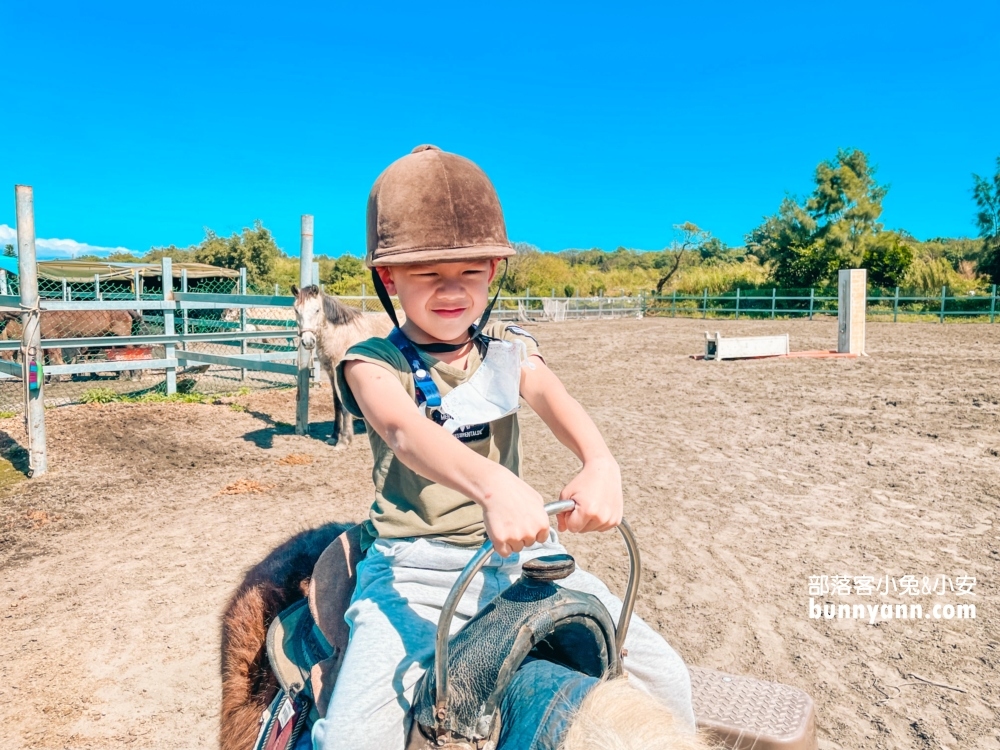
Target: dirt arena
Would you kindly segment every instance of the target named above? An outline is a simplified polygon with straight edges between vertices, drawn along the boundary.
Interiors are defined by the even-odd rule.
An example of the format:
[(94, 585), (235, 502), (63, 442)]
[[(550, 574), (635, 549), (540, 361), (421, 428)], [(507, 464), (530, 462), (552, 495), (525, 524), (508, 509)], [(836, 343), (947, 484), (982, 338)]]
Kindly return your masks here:
[[(835, 321), (760, 322), (650, 319), (534, 325), (548, 361), (593, 415), (623, 467), (627, 512), (642, 546), (645, 574), (637, 611), (663, 633), (689, 663), (790, 683), (809, 692), (816, 701), (821, 748), (1000, 748), (1000, 629), (996, 614), (1000, 544), (995, 520), (1000, 497), (1000, 325), (868, 324), (868, 358), (853, 360), (778, 360), (715, 364), (692, 360), (707, 327), (731, 335), (790, 332), (793, 349), (832, 348), (837, 340)], [(5, 748), (202, 748), (217, 743), (219, 614), (243, 571), (295, 531), (325, 522), (362, 519), (371, 498), (370, 453), (363, 435), (347, 451), (335, 451), (319, 439), (292, 435), (293, 393), (287, 390), (240, 397), (215, 404), (69, 406), (48, 411), (51, 474), (36, 480), (23, 480), (9, 465), (0, 474), (0, 745)], [(881, 621), (809, 618), (809, 578), (822, 575), (975, 578), (973, 594), (815, 596), (816, 602), (865, 603), (976, 604), (976, 619)], [(575, 470), (575, 461), (526, 409), (524, 415), (527, 480), (553, 499)], [(616, 534), (567, 538), (578, 561), (620, 588), (625, 580), (625, 557)], [(24, 437), (19, 419), (0, 420), (0, 449), (17, 464)], [(329, 389), (314, 391), (312, 419), (324, 438), (330, 429)]]

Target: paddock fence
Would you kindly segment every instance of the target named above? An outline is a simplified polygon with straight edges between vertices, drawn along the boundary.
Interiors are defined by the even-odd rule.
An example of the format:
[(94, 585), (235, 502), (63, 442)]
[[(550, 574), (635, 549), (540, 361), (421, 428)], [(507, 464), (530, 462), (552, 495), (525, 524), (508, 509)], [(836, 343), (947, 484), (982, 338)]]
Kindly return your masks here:
[[(154, 275), (134, 273), (115, 279), (39, 280), (44, 372), (47, 382), (45, 403), (50, 406), (155, 393), (195, 392), (208, 394), (296, 385), (297, 331), (290, 295), (264, 293), (248, 288), (246, 270), (227, 271), (231, 278), (191, 277), (186, 268), (175, 269), (166, 257)], [(692, 294), (579, 297), (499, 296), (493, 319), (526, 322), (629, 318), (648, 316), (752, 319), (809, 318), (838, 315), (838, 297), (822, 290), (783, 290), (775, 288)], [(996, 284), (986, 293), (958, 295), (943, 287), (941, 295), (929, 296), (901, 290), (869, 290), (867, 319), (898, 322), (913, 320), (996, 322), (1000, 309)], [(17, 277), (0, 276), (0, 362), (0, 415), (20, 412), (24, 402), (20, 359), (21, 329)], [(362, 295), (338, 296), (341, 301), (366, 313), (382, 313), (380, 300), (363, 289)], [(318, 267), (311, 263), (313, 281), (318, 280)], [(314, 363), (312, 380), (320, 375)]]
[[(39, 319), (46, 406), (92, 401), (108, 401), (127, 396), (194, 391), (205, 394), (294, 386), (297, 374), (297, 332), (292, 309), (293, 297), (248, 293), (245, 268), (232, 272), (233, 278), (189, 279), (185, 269), (174, 269), (169, 258), (165, 258), (157, 277), (59, 282), (39, 278)], [(8, 279), (0, 303), (0, 413), (18, 413), (24, 406), (21, 305), (15, 277)]]
[[(643, 297), (642, 315), (668, 317), (731, 318), (765, 319), (828, 316), (838, 316), (838, 297), (835, 290), (785, 290), (773, 288), (748, 290), (738, 289), (723, 293), (710, 294), (706, 288), (701, 294), (683, 294), (675, 292), (669, 295)], [(929, 295), (897, 288), (890, 290), (870, 289), (867, 298), (866, 318), (871, 321), (935, 321), (944, 324), (945, 320), (994, 323), (1000, 315), (998, 288), (994, 283), (988, 292), (957, 294), (943, 286), (940, 295)]]
[[(628, 317), (641, 317), (643, 312), (643, 300), (641, 296), (565, 298), (532, 296), (528, 294), (520, 296), (499, 296), (493, 309), (492, 319), (499, 320), (529, 322), (556, 321), (579, 319), (608, 319)], [(338, 295), (339, 301), (368, 313), (380, 313), (384, 310), (377, 296), (365, 293), (363, 288), (363, 295)], [(398, 308), (398, 303), (393, 297), (393, 303)]]

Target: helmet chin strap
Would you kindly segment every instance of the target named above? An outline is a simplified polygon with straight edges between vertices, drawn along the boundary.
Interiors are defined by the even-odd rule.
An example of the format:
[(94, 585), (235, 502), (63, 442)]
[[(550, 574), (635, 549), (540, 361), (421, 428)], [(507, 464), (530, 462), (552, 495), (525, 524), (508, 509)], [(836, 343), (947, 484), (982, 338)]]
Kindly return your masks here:
[[(497, 300), (508, 269), (508, 260), (504, 258), (504, 269), (496, 293), (485, 309), (478, 323), (469, 329), (469, 339), (459, 344), (434, 343), (430, 344), (420, 344), (413, 342), (415, 346), (430, 353), (440, 353), (457, 351), (472, 342), (482, 337), (482, 332), (489, 318)], [(401, 328), (389, 294), (375, 268), (372, 268), (372, 274), (373, 284), (380, 301), (396, 328)]]

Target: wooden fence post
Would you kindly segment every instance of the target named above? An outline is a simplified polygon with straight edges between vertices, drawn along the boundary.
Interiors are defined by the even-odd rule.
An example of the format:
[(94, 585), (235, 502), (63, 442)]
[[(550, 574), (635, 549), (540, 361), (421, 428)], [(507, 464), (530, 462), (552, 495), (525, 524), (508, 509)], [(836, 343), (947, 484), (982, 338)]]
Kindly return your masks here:
[[(310, 377), (310, 364), (312, 352), (302, 345), (300, 336), (297, 361), (298, 369), (296, 397), (296, 413), (295, 434), (305, 436), (308, 432), (308, 420)], [(308, 286), (312, 283), (314, 217), (310, 215), (302, 215), (301, 219), (300, 256), (300, 271), (299, 284), (300, 288)]]
[(942, 287), (941, 297), (940, 316), (940, 323), (943, 324), (945, 315), (946, 296), (946, 292), (947, 288), (946, 285)]
[(992, 287), (991, 303), (990, 314), (990, 323), (992, 324), (995, 319), (997, 296), (997, 284), (993, 284)]
[(676, 295), (677, 293), (675, 288), (672, 294), (671, 317), (675, 317), (676, 313)]
[[(161, 259), (162, 297), (164, 301), (173, 300), (172, 259), (166, 256)], [(175, 336), (175, 314), (173, 308), (164, 308), (164, 334), (168, 336)], [(166, 366), (166, 395), (176, 394), (176, 364)], [(165, 343), (164, 357), (168, 360), (176, 360), (176, 346), (174, 342)]]
[(809, 321), (813, 320), (814, 310), (814, 288), (810, 287), (809, 308)]
[(40, 319), (37, 309), (39, 303), (33, 206), (33, 188), (29, 186), (15, 185), (16, 225), (18, 251), (20, 304), (24, 311), (21, 315), (23, 342), (27, 352), (26, 356), (22, 356), (22, 377), (26, 387), (25, 419), (28, 438), (29, 466), (31, 476), (41, 476), (47, 472), (47, 459), (44, 402), (44, 374), (38, 371), (37, 388), (33, 389), (27, 387), (31, 360), (41, 363), (44, 356), (41, 346)]
[(735, 319), (738, 320), (740, 311), (740, 289), (738, 286), (736, 290), (735, 315)]
[(707, 318), (708, 293), (707, 286), (703, 291), (703, 319)]

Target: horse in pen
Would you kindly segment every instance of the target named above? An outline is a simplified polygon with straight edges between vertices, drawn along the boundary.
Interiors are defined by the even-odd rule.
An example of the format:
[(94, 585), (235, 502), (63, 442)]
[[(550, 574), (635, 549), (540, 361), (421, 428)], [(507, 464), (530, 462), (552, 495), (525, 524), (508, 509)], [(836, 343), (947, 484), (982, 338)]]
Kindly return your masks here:
[[(42, 310), (39, 315), (41, 340), (113, 336), (126, 338), (131, 334), (134, 322), (141, 319), (141, 313), (131, 310), (112, 309), (108, 310)], [(24, 331), (20, 313), (7, 312), (0, 315), (0, 321), (6, 320), (6, 324), (0, 334), (0, 340), (20, 341)], [(59, 348), (48, 348), (44, 350), (50, 365), (61, 365), (65, 363), (63, 350)], [(12, 362), (15, 358), (15, 351), (3, 351), (0, 356), (4, 359)]]
[(293, 307), (302, 344), (307, 349), (315, 349), (323, 368), (330, 380), (333, 393), (334, 417), (334, 430), (329, 442), (339, 447), (346, 447), (351, 442), (353, 435), (353, 419), (340, 402), (336, 384), (336, 367), (351, 346), (371, 337), (385, 337), (394, 326), (385, 313), (368, 314), (342, 303), (335, 297), (325, 294), (317, 285), (302, 287), (292, 286), (292, 292), (295, 298)]

